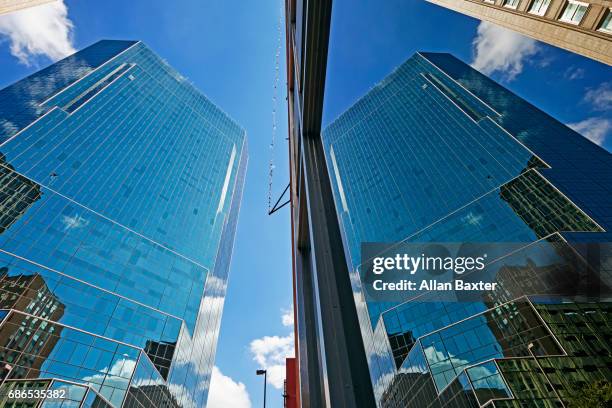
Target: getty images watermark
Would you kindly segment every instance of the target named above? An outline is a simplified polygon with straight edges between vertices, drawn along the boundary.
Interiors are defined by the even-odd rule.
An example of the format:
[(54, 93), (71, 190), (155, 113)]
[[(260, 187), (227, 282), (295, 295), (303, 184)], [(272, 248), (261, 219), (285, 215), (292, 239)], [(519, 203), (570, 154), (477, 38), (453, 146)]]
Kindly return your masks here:
[[(427, 273), (443, 271), (451, 271), (457, 275), (474, 272), (480, 272), (484, 270), (487, 257), (486, 253), (479, 257), (447, 256), (427, 256), (423, 253), (416, 257), (404, 253), (389, 257), (374, 257), (372, 261), (372, 273), (379, 276), (388, 271), (402, 272), (411, 276), (416, 275), (418, 271)], [(495, 290), (497, 283), (480, 280), (476, 282), (472, 282), (456, 279), (451, 282), (440, 282), (436, 279), (401, 279), (396, 282), (387, 282), (381, 278), (373, 281), (372, 286), (375, 291), (393, 290), (412, 291), (416, 290), (439, 291), (466, 290)]]
[(393, 302), (402, 302), (417, 298), (424, 301), (477, 301), (502, 302), (525, 295), (549, 298), (575, 298), (600, 300), (612, 292), (599, 278), (601, 265), (610, 260), (612, 252), (610, 244), (590, 244), (581, 246), (571, 245), (564, 241), (539, 241), (526, 243), (364, 243), (361, 248), (362, 261), (358, 268), (365, 295), (370, 301)]

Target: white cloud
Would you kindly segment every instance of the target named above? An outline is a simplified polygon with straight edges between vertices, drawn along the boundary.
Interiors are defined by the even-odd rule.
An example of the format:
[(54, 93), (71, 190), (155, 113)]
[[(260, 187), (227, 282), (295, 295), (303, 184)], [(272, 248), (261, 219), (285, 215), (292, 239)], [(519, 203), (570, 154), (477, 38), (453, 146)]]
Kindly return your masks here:
[[(213, 295), (205, 295), (201, 302), (193, 337), (186, 325), (182, 325), (173, 362), (174, 371), (190, 377), (196, 377), (198, 384), (198, 393), (210, 387), (210, 375), (213, 369), (214, 356), (220, 327), (220, 319), (224, 302), (224, 297)], [(195, 408), (199, 405), (191, 398), (190, 393), (183, 385), (170, 384), (168, 388), (172, 395), (187, 408)], [(214, 284), (221, 284), (221, 280), (216, 280)]]
[(64, 215), (62, 216), (61, 221), (64, 226), (64, 231), (72, 229), (77, 229), (86, 227), (89, 223), (89, 221), (77, 214), (71, 217)]
[(223, 374), (218, 367), (214, 366), (212, 372), (211, 382), (207, 405), (208, 408), (224, 408), (228, 407), (237, 408), (251, 408), (251, 403), (249, 395), (244, 384), (240, 382), (236, 382), (231, 378)]
[(378, 377), (376, 381), (373, 385), (373, 389), (375, 397), (380, 400), (384, 393), (389, 387), (395, 377), (395, 373), (391, 372), (387, 372)]
[(589, 118), (582, 121), (568, 124), (568, 126), (585, 137), (597, 144), (601, 146), (612, 129), (612, 120), (604, 118)]
[(14, 134), (19, 130), (15, 124), (5, 119), (0, 119), (0, 128), (4, 133), (5, 135), (10, 136)]
[[(136, 361), (129, 358), (117, 360), (110, 368), (106, 367), (96, 374), (91, 376), (87, 376), (82, 379), (94, 388), (100, 387), (99, 384), (126, 390), (128, 386), (129, 380), (136, 367)], [(115, 393), (111, 396), (106, 390), (101, 392), (103, 396), (109, 399), (111, 403), (120, 405), (123, 397), (122, 393)]]
[(294, 323), (294, 318), (293, 311), (292, 309), (282, 310), (282, 315), (281, 317), (283, 326), (293, 327)]
[(227, 288), (227, 281), (211, 274), (208, 274), (206, 280), (206, 288), (205, 290), (208, 296), (212, 296), (217, 297), (224, 298), (226, 294)]
[(43, 56), (55, 61), (75, 52), (72, 39), (73, 33), (73, 23), (68, 17), (68, 12), (65, 4), (63, 0), (0, 15), (0, 36), (9, 38), (11, 52), (22, 64), (31, 65), (36, 57)]
[(585, 75), (585, 70), (582, 68), (573, 67), (573, 66), (568, 68), (565, 72), (563, 76), (567, 79), (570, 80), (582, 79)]
[(480, 225), (481, 221), (482, 221), (483, 217), (482, 215), (476, 215), (471, 210), (468, 214), (462, 217), (462, 222), (467, 223), (471, 225), (477, 226)]
[(525, 59), (536, 54), (540, 50), (536, 41), (515, 32), (488, 22), (483, 21), (478, 25), (477, 34), (473, 42), (474, 52), (474, 59), (471, 66), (487, 75), (497, 72), (503, 75), (506, 80), (511, 81), (522, 72), (525, 61)]
[[(261, 338), (253, 340), (250, 344), (250, 349), (254, 361), (256, 361), (259, 367), (267, 370), (267, 382), (277, 389), (282, 389), (286, 375), (286, 357), (295, 357), (294, 342), (294, 336), (292, 332), (286, 336), (265, 336)], [(282, 310), (281, 316), (282, 324), (287, 327), (292, 327), (294, 323), (293, 309)]]
[(286, 374), (285, 369), (285, 361), (286, 357), (294, 357), (294, 339), (293, 332), (287, 336), (282, 337), (278, 336), (266, 336), (262, 338), (254, 340), (250, 343), (250, 350), (253, 355), (253, 359), (257, 362), (260, 367), (267, 370), (267, 377), (268, 383), (278, 389), (282, 389)]
[(589, 103), (597, 110), (603, 111), (607, 111), (612, 110), (612, 82), (603, 82), (599, 87), (590, 89), (585, 93), (584, 100)]

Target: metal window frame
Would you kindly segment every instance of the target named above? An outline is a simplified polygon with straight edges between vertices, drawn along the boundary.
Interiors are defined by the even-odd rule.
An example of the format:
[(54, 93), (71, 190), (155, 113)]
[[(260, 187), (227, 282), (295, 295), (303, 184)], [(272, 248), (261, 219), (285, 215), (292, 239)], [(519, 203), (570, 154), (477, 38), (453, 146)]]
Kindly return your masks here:
[[(289, 143), (291, 186), (294, 291), (296, 323), (296, 335), (301, 407), (376, 407), (364, 344), (359, 324), (352, 286), (329, 176), (321, 135), (323, 104), (332, 8), (332, 0), (309, 1), (295, 0), (301, 3), (302, 19), (294, 22), (287, 18), (286, 29), (289, 42), (301, 37), (302, 44), (289, 44), (287, 48), (288, 78), (300, 77), (298, 88), (288, 85)], [(288, 14), (295, 9), (295, 1), (287, 0), (286, 7)], [(293, 34), (295, 28), (301, 36)], [(294, 54), (301, 49), (302, 55)]]

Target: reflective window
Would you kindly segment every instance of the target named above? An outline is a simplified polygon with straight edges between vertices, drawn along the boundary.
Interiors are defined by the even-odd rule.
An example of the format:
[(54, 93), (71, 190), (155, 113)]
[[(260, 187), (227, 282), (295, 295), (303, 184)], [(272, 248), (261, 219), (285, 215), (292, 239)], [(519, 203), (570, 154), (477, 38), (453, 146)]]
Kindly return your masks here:
[(515, 9), (517, 8), (520, 2), (520, 0), (505, 0), (504, 3), (504, 7)]
[(612, 9), (608, 9), (602, 22), (600, 26), (599, 30), (608, 33), (612, 33)]
[[(501, 85), (469, 65), (469, 55), (426, 51), (454, 49), (452, 43), (474, 40), (462, 31), (473, 20), (457, 21), (458, 26), (445, 27), (446, 35), (440, 35), (440, 25), (408, 24), (414, 16), (430, 15), (433, 22), (449, 17), (446, 10), (426, 2), (400, 2), (391, 6), (384, 2), (354, 2), (334, 0), (325, 90), (322, 139), (332, 191), (351, 275), (355, 299), (374, 392), (382, 407), (426, 406), (471, 407), (484, 405), (494, 398), (496, 406), (527, 405), (534, 399), (520, 388), (531, 380), (543, 404), (555, 404), (555, 394), (540, 388), (541, 376), (529, 350), (562, 366), (574, 364), (574, 356), (563, 356), (558, 344), (604, 366), (601, 337), (590, 331), (589, 348), (580, 345), (587, 342), (566, 332), (577, 329), (561, 322), (548, 330), (538, 314), (555, 314), (560, 302), (532, 298), (533, 308), (522, 295), (529, 293), (551, 293), (574, 280), (567, 268), (576, 257), (558, 258), (570, 250), (562, 240), (602, 240), (608, 228), (606, 202), (611, 193), (612, 170), (609, 154), (510, 90), (514, 82)], [(521, 259), (498, 270), (501, 291), (496, 298), (443, 300), (433, 295), (401, 300), (368, 297), (363, 278), (360, 255), (362, 242), (395, 243), (400, 242), (517, 243)], [(535, 15), (545, 15), (551, 1), (539, 0), (523, 4), (514, 0), (496, 4), (523, 8)], [(539, 241), (554, 262), (545, 265), (535, 252), (525, 250)], [(511, 368), (514, 360), (531, 360), (526, 364), (532, 371)], [(576, 384), (558, 383), (567, 394)]]
[[(163, 393), (164, 397), (152, 396), (147, 404), (136, 398), (133, 406), (205, 406), (209, 376), (212, 369), (247, 159), (245, 131), (141, 42), (102, 41), (11, 86), (0, 91), (0, 141), (8, 140), (1, 146), (0, 161), (0, 309), (13, 309), (12, 319), (25, 315), (19, 322), (4, 322), (0, 337), (11, 342), (0, 351), (0, 363), (14, 363), (14, 379), (57, 377), (90, 385), (96, 394), (87, 394), (87, 405), (105, 408), (104, 400), (120, 407), (137, 364), (147, 367), (149, 382), (142, 384), (138, 396)], [(126, 343), (138, 352), (123, 350)]]
[(534, 0), (530, 7), (529, 12), (530, 13), (540, 16), (544, 16), (550, 4), (551, 0)]
[(588, 3), (584, 3), (571, 0), (569, 0), (560, 18), (561, 21), (569, 23), (578, 25), (582, 20), (588, 8)]

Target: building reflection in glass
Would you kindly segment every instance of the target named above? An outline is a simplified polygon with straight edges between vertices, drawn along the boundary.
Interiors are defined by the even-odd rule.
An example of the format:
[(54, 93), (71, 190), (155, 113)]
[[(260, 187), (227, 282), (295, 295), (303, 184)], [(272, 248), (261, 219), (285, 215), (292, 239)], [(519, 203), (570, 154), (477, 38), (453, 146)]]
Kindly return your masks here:
[[(460, 406), (477, 407), (495, 399), (495, 406), (517, 406), (538, 401), (544, 406), (557, 407), (579, 388), (586, 377), (593, 381), (609, 378), (609, 334), (597, 333), (599, 324), (608, 325), (606, 296), (610, 295), (609, 246), (594, 243), (609, 241), (609, 217), (602, 203), (612, 192), (592, 175), (611, 180), (612, 162), (608, 153), (449, 54), (416, 53), (326, 127), (323, 138), (338, 217), (355, 280), (351, 279), (376, 399), (382, 407)], [(514, 253), (490, 268), (501, 289), (494, 294), (476, 298), (460, 294), (453, 300), (432, 294), (413, 300), (367, 300), (358, 270), (362, 242), (466, 243), (460, 251), (468, 253), (481, 244), (498, 245), (499, 256)], [(561, 317), (575, 316), (576, 323), (554, 324)], [(572, 379), (556, 375), (564, 370), (575, 373)], [(572, 351), (581, 342), (594, 345)], [(505, 252), (503, 243), (512, 243)]]

